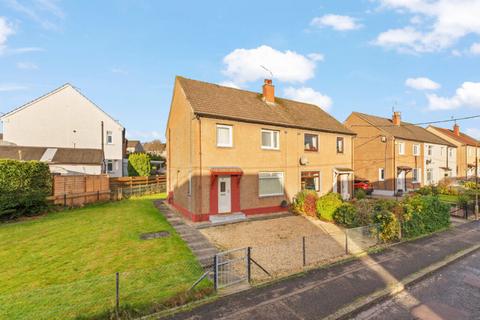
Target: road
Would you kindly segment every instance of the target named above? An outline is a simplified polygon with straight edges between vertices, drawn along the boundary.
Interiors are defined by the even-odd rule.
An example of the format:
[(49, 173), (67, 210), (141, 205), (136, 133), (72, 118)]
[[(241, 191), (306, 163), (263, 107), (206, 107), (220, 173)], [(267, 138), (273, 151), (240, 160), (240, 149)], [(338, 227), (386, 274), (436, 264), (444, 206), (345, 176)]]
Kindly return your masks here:
[(394, 297), (362, 313), (355, 318), (357, 320), (389, 320), (393, 319), (398, 320), (408, 319), (431, 320), (443, 319), (447, 320), (480, 319), (480, 252), (479, 251), (452, 264)]
[[(428, 270), (435, 265), (442, 265), (452, 256), (478, 248), (480, 243), (480, 222), (471, 222), (431, 236), (400, 244), (381, 252), (335, 266), (313, 270), (301, 276), (290, 278), (267, 285), (220, 298), (213, 302), (205, 304), (193, 309), (165, 316), (170, 319), (188, 319), (192, 320), (221, 319), (319, 319), (343, 312), (345, 316), (350, 312), (345, 309), (356, 308), (358, 303), (363, 303), (373, 294), (385, 290), (392, 285), (399, 285), (402, 280), (416, 275), (423, 270)], [(469, 269), (472, 284), (480, 275)], [(382, 317), (380, 309), (377, 316)], [(471, 310), (463, 307), (458, 309), (467, 310)]]

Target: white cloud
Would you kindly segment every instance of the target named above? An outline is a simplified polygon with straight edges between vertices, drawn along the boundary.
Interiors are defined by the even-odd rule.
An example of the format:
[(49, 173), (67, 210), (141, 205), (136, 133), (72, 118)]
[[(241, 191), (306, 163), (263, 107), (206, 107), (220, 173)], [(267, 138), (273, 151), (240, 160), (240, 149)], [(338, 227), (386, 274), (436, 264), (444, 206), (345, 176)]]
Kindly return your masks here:
[(312, 56), (307, 56), (288, 50), (283, 52), (272, 48), (263, 44), (257, 48), (251, 49), (236, 49), (223, 58), (223, 62), (225, 66), (223, 73), (228, 77), (230, 82), (238, 86), (244, 83), (255, 81), (271, 76), (260, 66), (264, 66), (272, 71), (274, 79), (285, 82), (298, 83), (302, 83), (314, 77), (316, 64), (321, 56), (317, 53)]
[(358, 23), (356, 19), (352, 17), (343, 15), (328, 14), (323, 16), (313, 18), (309, 25), (319, 27), (330, 27), (338, 31), (346, 31), (358, 29), (362, 27), (362, 25)]
[(417, 78), (409, 78), (405, 81), (405, 85), (416, 90), (435, 90), (440, 89), (441, 85), (428, 78), (424, 77), (421, 77)]
[(312, 60), (312, 61), (316, 61), (323, 62), (325, 60), (325, 56), (323, 54), (319, 53), (311, 53), (306, 56)]
[(26, 16), (40, 25), (45, 29), (53, 30), (58, 29), (58, 22), (65, 19), (65, 14), (58, 4), (59, 0), (36, 0), (32, 1), (27, 4), (23, 4), (16, 0), (5, 0), (5, 1), (9, 7)]
[(464, 82), (461, 87), (457, 89), (455, 95), (451, 97), (442, 97), (435, 94), (428, 94), (427, 97), (429, 104), (429, 109), (434, 110), (445, 110), (454, 109), (462, 107), (467, 107), (480, 108), (480, 82)]
[(14, 84), (0, 84), (0, 92), (5, 92), (14, 91), (25, 90), (28, 88), (25, 86)]
[(477, 55), (480, 55), (480, 43), (475, 43), (471, 45), (470, 49), (470, 53)]
[(318, 106), (324, 110), (329, 110), (333, 103), (332, 99), (328, 96), (321, 93), (309, 87), (303, 87), (299, 88), (287, 87), (284, 91), (284, 96), (290, 99), (313, 104)]
[(38, 52), (45, 51), (45, 49), (38, 47), (23, 47), (21, 48), (13, 48), (8, 50), (8, 53), (15, 54), (21, 54), (33, 52)]
[(462, 56), (462, 52), (456, 49), (455, 49), (451, 51), (451, 54), (456, 57), (460, 57)]
[(377, 0), (383, 9), (389, 9), (402, 14), (410, 14), (416, 17), (410, 24), (402, 28), (391, 29), (379, 34), (375, 42), (377, 45), (389, 48), (394, 48), (404, 52), (433, 52), (442, 50), (454, 46), (458, 40), (470, 34), (480, 35), (480, 1), (476, 0)]
[(480, 129), (476, 128), (467, 128), (465, 131), (468, 135), (473, 137), (477, 139), (480, 139)]
[(4, 17), (0, 17), (0, 52), (1, 54), (6, 47), (6, 43), (8, 39), (9, 36), (14, 34), (14, 31), (12, 26), (7, 21)]
[(124, 69), (115, 67), (111, 69), (111, 72), (115, 74), (126, 75), (128, 75), (128, 71)]
[(35, 64), (31, 62), (18, 62), (17, 64), (17, 68), (23, 70), (37, 70), (38, 68), (39, 67)]
[(231, 81), (223, 81), (219, 83), (219, 85), (238, 89), (240, 88), (238, 85)]

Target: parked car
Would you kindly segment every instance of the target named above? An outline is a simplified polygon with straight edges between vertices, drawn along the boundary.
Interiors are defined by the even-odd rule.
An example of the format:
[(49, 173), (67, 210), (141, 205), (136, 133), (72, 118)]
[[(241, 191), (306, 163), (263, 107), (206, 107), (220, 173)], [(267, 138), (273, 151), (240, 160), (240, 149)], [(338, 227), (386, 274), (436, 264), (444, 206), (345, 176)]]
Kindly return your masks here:
[(366, 195), (371, 195), (374, 189), (373, 190), (373, 185), (367, 180), (354, 180), (354, 189), (362, 189), (368, 194)]

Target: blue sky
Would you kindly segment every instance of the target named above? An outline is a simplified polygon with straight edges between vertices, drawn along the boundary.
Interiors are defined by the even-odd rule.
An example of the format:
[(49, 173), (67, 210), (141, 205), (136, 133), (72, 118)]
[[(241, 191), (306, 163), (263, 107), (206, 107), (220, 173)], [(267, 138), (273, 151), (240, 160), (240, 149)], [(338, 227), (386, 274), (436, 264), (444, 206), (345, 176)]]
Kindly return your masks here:
[[(389, 117), (394, 106), (406, 121), (421, 122), (480, 114), (480, 0), (371, 0), (337, 1), (109, 1), (0, 0), (0, 112), (6, 112), (67, 82), (74, 85), (126, 127), (128, 137), (144, 140), (163, 139), (175, 75), (259, 91), (263, 80), (269, 74), (259, 66), (263, 65), (273, 72), (277, 95), (319, 104), (342, 122), (353, 110)], [(463, 130), (480, 137), (480, 119), (459, 122)]]

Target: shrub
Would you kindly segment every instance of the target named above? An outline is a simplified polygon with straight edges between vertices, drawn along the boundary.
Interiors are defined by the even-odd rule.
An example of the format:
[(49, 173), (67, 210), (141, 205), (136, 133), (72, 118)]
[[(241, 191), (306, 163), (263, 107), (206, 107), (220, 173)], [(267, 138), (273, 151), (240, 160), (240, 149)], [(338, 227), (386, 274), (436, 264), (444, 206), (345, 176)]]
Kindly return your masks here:
[(357, 210), (357, 208), (353, 205), (349, 203), (344, 203), (336, 209), (333, 215), (333, 220), (338, 224), (348, 228), (352, 228), (360, 226), (358, 219)]
[(373, 211), (375, 200), (372, 200), (365, 199), (354, 202), (354, 204), (357, 210), (357, 220), (359, 225), (361, 226), (365, 226), (371, 224), (372, 222)]
[(4, 219), (7, 218), (14, 218), (25, 215), (34, 215), (39, 213), (47, 208), (47, 202), (46, 198), (51, 194), (52, 183), (49, 168), (47, 164), (35, 161), (0, 160), (0, 217)]
[(333, 215), (336, 209), (341, 206), (343, 202), (341, 196), (336, 193), (330, 193), (319, 198), (316, 202), (316, 212), (319, 218), (323, 220), (329, 221), (333, 221)]
[(440, 230), (449, 226), (450, 222), (450, 206), (441, 202), (437, 196), (421, 196), (417, 195), (404, 199), (402, 204), (403, 210), (402, 235), (407, 238), (414, 237)]
[(367, 195), (365, 190), (361, 189), (355, 189), (354, 192), (354, 198), (358, 199), (356, 200), (361, 200), (366, 198)]
[(475, 182), (473, 181), (466, 181), (463, 186), (467, 189), (477, 189), (477, 186)]
[(316, 215), (316, 210), (315, 205), (318, 198), (317, 193), (311, 190), (301, 190), (296, 196), (292, 204), (292, 208), (295, 213), (315, 217)]
[(149, 176), (151, 171), (151, 168), (150, 157), (148, 154), (144, 153), (134, 153), (129, 155), (128, 162), (128, 172), (129, 176)]
[(398, 220), (394, 213), (386, 209), (385, 207), (379, 206), (375, 212), (373, 216), (373, 223), (378, 224), (378, 228), (377, 230), (379, 239), (383, 242), (387, 242), (395, 240), (399, 238), (399, 232), (400, 228)]

